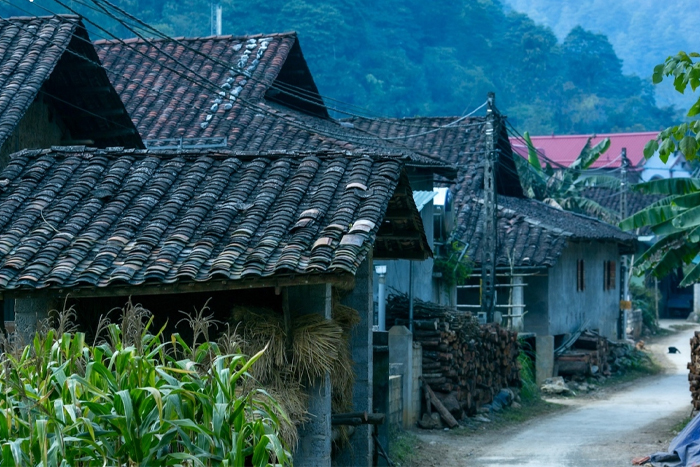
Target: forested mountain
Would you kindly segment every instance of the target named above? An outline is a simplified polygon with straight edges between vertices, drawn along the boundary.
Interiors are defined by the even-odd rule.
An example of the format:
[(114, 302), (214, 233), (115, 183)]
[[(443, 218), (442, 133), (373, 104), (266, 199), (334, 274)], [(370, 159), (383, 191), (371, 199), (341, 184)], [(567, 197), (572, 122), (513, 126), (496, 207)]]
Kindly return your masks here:
[[(484, 102), (488, 91), (497, 92), (497, 105), (519, 129), (537, 133), (569, 133), (656, 130), (671, 123), (675, 114), (672, 109), (660, 109), (656, 106), (650, 80), (623, 74), (621, 61), (606, 37), (575, 26), (561, 41), (549, 27), (536, 23), (523, 13), (508, 12), (498, 0), (386, 0), (379, 2), (368, 0), (222, 0), (224, 34), (264, 33), (298, 30), (303, 51), (322, 94), (387, 116), (460, 115)], [(209, 34), (210, 2), (201, 0), (112, 0), (118, 5), (173, 35), (196, 36)], [(64, 0), (90, 18), (124, 38), (130, 35), (122, 26), (84, 5), (95, 5), (89, 0)], [(59, 5), (47, 1), (31, 3), (9, 0), (36, 14), (46, 14), (42, 7), (57, 11), (66, 11)], [(2, 15), (27, 14), (3, 3), (0, 9)], [(94, 27), (90, 27), (94, 40), (106, 36)]]
[[(700, 16), (697, 0), (675, 0), (671, 2), (662, 2), (651, 0), (619, 0), (612, 2), (608, 0), (565, 1), (559, 0), (503, 0), (506, 5), (517, 11), (528, 15), (537, 22), (551, 27), (558, 38), (563, 39), (575, 26), (579, 25), (594, 32), (606, 34), (618, 54), (623, 60), (623, 71), (645, 77), (651, 76), (654, 65), (662, 63), (665, 58), (682, 50), (689, 52), (697, 49), (700, 42), (700, 30), (697, 26)], [(683, 100), (683, 96), (674, 91), (670, 83), (660, 87), (659, 101), (666, 102)]]

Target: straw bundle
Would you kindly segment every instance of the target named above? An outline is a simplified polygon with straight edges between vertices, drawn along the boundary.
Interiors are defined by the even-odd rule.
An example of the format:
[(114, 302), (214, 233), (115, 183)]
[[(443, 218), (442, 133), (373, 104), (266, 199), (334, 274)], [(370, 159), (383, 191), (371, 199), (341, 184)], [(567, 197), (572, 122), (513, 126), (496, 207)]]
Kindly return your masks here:
[(296, 318), (293, 325), (292, 362), (293, 373), (302, 381), (315, 379), (331, 372), (338, 358), (339, 350), (343, 343), (342, 336), (342, 329), (333, 321), (316, 314), (309, 314)]
[[(311, 314), (293, 317), (291, 333), (291, 348), (287, 349), (287, 335), (282, 314), (269, 309), (242, 307), (234, 307), (232, 314), (235, 332), (240, 335), (239, 339), (232, 338), (230, 329), (226, 340), (239, 343), (244, 354), (253, 355), (268, 345), (268, 349), (249, 371), (269, 394), (279, 402), (293, 424), (282, 423), (281, 436), (291, 446), (295, 446), (298, 439), (297, 426), (307, 420), (308, 396), (303, 386), (329, 372), (332, 386), (332, 410), (336, 413), (343, 413), (352, 410), (352, 396), (355, 377), (349, 341), (352, 328), (359, 323), (360, 317), (356, 310), (336, 303), (333, 308), (333, 319), (329, 320), (318, 314)], [(342, 433), (341, 442), (347, 440), (347, 433)]]

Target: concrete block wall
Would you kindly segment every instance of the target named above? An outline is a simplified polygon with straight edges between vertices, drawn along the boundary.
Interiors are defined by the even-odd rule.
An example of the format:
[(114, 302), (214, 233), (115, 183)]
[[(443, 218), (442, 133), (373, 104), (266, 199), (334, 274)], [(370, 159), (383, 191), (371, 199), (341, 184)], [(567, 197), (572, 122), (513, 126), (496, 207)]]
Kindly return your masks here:
[(403, 427), (403, 410), (402, 383), (403, 377), (400, 375), (394, 375), (389, 377), (389, 406), (388, 421), (390, 430)]
[(408, 411), (409, 415), (407, 422), (408, 427), (415, 427), (420, 417), (421, 405), (421, 388), (420, 379), (422, 376), (422, 347), (420, 343), (414, 342), (412, 355), (413, 359), (412, 364), (412, 375), (411, 390), (412, 394), (411, 401), (411, 406)]

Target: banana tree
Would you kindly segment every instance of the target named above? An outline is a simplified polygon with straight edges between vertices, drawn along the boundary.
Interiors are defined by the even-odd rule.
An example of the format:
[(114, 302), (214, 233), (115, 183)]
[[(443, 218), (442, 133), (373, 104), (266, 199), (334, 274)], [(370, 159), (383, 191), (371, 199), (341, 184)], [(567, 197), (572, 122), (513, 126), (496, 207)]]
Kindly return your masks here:
[(634, 186), (636, 190), (649, 194), (666, 195), (662, 199), (622, 221), (619, 226), (624, 230), (629, 230), (649, 226), (658, 239), (656, 243), (637, 259), (635, 266), (640, 270), (649, 271), (657, 277), (662, 277), (680, 267), (685, 267), (687, 271), (680, 285), (686, 286), (698, 281), (700, 277), (700, 264), (695, 264), (700, 250), (700, 179), (688, 178), (673, 178), (652, 181)]
[(592, 137), (589, 137), (584, 147), (576, 159), (569, 167), (556, 170), (547, 162), (543, 165), (527, 131), (524, 136), (528, 151), (528, 160), (517, 156), (515, 159), (522, 185), (528, 196), (560, 209), (567, 210), (600, 218), (606, 221), (618, 221), (616, 213), (602, 206), (598, 203), (584, 196), (585, 189), (594, 186), (601, 186), (616, 188), (620, 187), (620, 180), (614, 176), (591, 174), (586, 172), (599, 157), (610, 148), (610, 138), (606, 138), (592, 146)]

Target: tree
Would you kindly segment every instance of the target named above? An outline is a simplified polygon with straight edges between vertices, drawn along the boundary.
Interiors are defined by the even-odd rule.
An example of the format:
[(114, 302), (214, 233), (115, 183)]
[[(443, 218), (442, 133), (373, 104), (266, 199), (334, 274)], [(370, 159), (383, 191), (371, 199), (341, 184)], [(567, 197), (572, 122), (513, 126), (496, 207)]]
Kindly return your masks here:
[[(700, 144), (700, 120), (696, 119), (700, 113), (700, 96), (687, 112), (687, 117), (691, 120), (665, 129), (659, 133), (658, 137), (647, 144), (643, 154), (648, 158), (658, 151), (661, 159), (666, 162), (669, 156), (678, 150), (682, 152), (686, 159), (691, 160), (696, 158)], [(683, 95), (689, 86), (693, 92), (700, 86), (700, 54), (695, 52), (687, 53), (682, 51), (675, 55), (668, 57), (664, 63), (656, 66), (653, 73), (652, 80), (655, 84), (661, 83), (665, 77), (673, 77), (674, 88)]]
[(607, 137), (595, 145), (591, 145), (592, 137), (589, 137), (584, 147), (575, 161), (569, 167), (555, 170), (548, 162), (543, 166), (540, 161), (539, 157), (527, 131), (524, 138), (528, 147), (528, 160), (515, 156), (516, 165), (525, 191), (528, 196), (560, 209), (588, 215), (610, 221), (615, 218), (615, 214), (596, 202), (584, 196), (584, 190), (591, 186), (619, 186), (620, 181), (616, 177), (586, 173), (587, 169), (610, 147), (610, 141)]
[[(700, 280), (700, 264), (695, 264), (700, 252), (700, 179), (686, 178), (657, 180), (637, 185), (636, 189), (644, 193), (665, 195), (662, 199), (621, 222), (620, 227), (626, 230), (649, 226), (658, 237), (658, 241), (638, 259), (635, 265), (639, 270), (650, 272), (656, 276), (661, 277), (680, 267), (687, 267), (687, 272), (680, 286), (685, 286)], [(667, 128), (661, 131), (656, 139), (649, 141), (644, 150), (645, 157), (649, 158), (657, 152), (665, 163), (671, 154), (679, 151), (689, 160), (697, 159), (700, 137), (700, 120), (695, 119)], [(653, 83), (660, 83), (665, 77), (672, 77), (675, 89), (683, 94), (689, 86), (694, 92), (700, 85), (700, 53), (686, 53), (681, 51), (654, 68)], [(700, 97), (687, 111), (687, 118), (693, 119), (700, 113)]]

